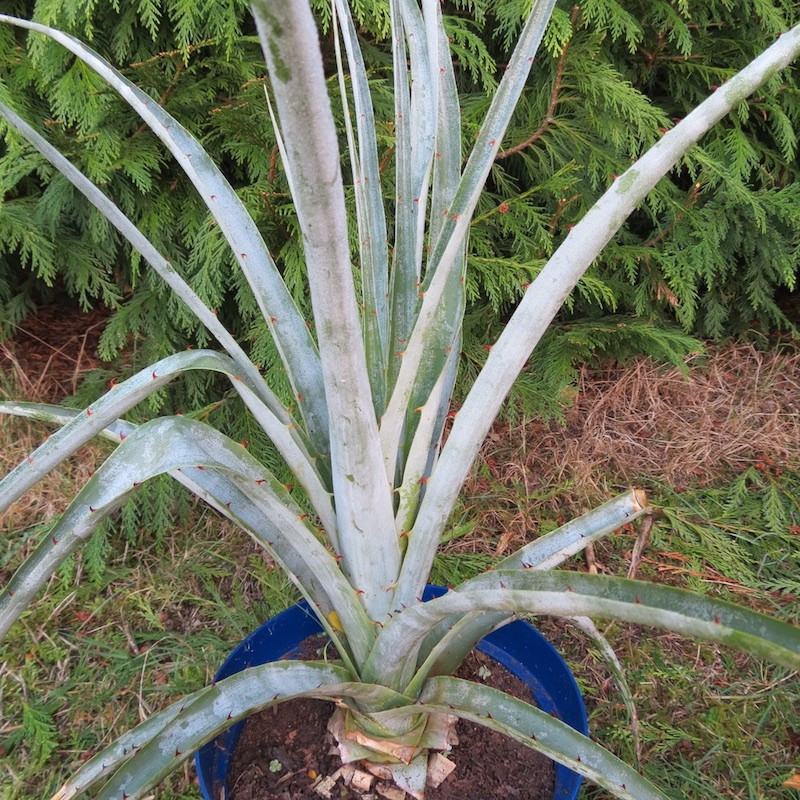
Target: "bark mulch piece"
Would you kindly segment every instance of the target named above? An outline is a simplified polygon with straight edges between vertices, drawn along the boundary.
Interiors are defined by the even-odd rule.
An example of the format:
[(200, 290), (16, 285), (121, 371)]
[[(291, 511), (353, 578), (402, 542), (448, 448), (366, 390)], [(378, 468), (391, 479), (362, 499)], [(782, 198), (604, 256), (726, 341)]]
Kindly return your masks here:
[(0, 371), (13, 376), (25, 394), (26, 399), (41, 402), (58, 402), (77, 391), (82, 374), (101, 365), (96, 350), (110, 312), (108, 308), (99, 308), (86, 312), (58, 305), (51, 305), (41, 309), (18, 326), (12, 339), (0, 344)]
[[(321, 700), (300, 699), (284, 703), (253, 716), (247, 721), (234, 751), (229, 778), (230, 796), (225, 800), (322, 800), (311, 787), (314, 777), (332, 775), (341, 765), (338, 755), (328, 755), (330, 744), (326, 744), (327, 722), (333, 710), (333, 704)], [(554, 763), (546, 757), (508, 738), (479, 725), (461, 720), (457, 726), (459, 743), (447, 756), (457, 764), (455, 771), (436, 789), (428, 788), (425, 800), (486, 800), (506, 798), (525, 800), (551, 800), (554, 786)], [(518, 698), (532, 701), (528, 687), (499, 664), (480, 653), (474, 651), (455, 675), (498, 688)], [(362, 796), (338, 781), (331, 796), (337, 800), (359, 800)], [(478, 674), (483, 665), (492, 673), (484, 681)]]

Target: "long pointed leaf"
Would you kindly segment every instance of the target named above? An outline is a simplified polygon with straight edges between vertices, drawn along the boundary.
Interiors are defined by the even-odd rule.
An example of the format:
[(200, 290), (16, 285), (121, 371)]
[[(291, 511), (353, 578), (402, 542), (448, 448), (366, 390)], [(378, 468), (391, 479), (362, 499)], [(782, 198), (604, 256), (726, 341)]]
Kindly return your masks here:
[(319, 39), (310, 9), (305, 3), (267, 4), (260, 0), (252, 6), (268, 67), (294, 188), (294, 201), (303, 237), (315, 322), (319, 332), (320, 354), (330, 417), (330, 438), (334, 491), (343, 570), (358, 591), (371, 618), (382, 621), (389, 608), (400, 565), (400, 549), (394, 532), (391, 490), (383, 468), (352, 273), (338, 143), (319, 48)]
[[(296, 568), (295, 581), (309, 589), (321, 585), (327, 594), (313, 599), (318, 606), (335, 610), (348, 637), (348, 643), (358, 664), (363, 662), (374, 639), (374, 627), (367, 619), (352, 587), (348, 584), (334, 560), (303, 522), (304, 516), (280, 483), (242, 447), (208, 426), (184, 417), (168, 417), (146, 423), (129, 436), (95, 473), (35, 551), (16, 572), (0, 599), (0, 637), (5, 634), (60, 563), (89, 537), (103, 519), (115, 509), (145, 480), (156, 475), (177, 470), (220, 471), (229, 476), (235, 485), (269, 522), (267, 535), (276, 537), (269, 544), (287, 567), (291, 562)], [(234, 518), (245, 520), (253, 513), (250, 505), (238, 509), (232, 500), (215, 498)], [(202, 487), (208, 492), (216, 488), (207, 483)]]
[[(426, 491), (405, 558), (396, 596), (398, 601), (407, 604), (421, 592), (435, 554), (438, 538), (446, 523), (461, 486), (506, 395), (544, 332), (581, 276), (640, 201), (706, 131), (778, 71), (787, 66), (800, 52), (800, 30), (800, 25), (787, 33), (681, 121), (617, 180), (569, 234), (531, 285), (491, 352), (459, 412)], [(432, 285), (440, 279), (438, 270)]]
[[(85, 411), (66, 408), (58, 405), (23, 401), (0, 401), (0, 414), (4, 414), (63, 426), (75, 419), (85, 415)], [(123, 441), (134, 431), (138, 429), (139, 425), (123, 420), (115, 420), (95, 435), (117, 445)]]
[[(432, 326), (430, 334), (438, 338), (428, 346), (433, 357), (425, 362), (417, 376), (410, 403), (411, 413), (406, 413), (403, 429), (389, 434), (392, 424), (391, 416), (381, 422), (382, 444), (388, 475), (399, 466), (403, 469), (405, 487), (400, 492), (401, 500), (412, 488), (407, 481), (415, 474), (420, 478), (428, 476), (432, 468), (456, 376), (461, 344), (460, 333), (465, 305), (464, 271), (466, 246), (453, 270), (453, 275), (437, 315), (437, 323)], [(424, 19), (429, 53), (437, 52), (437, 63), (430, 69), (438, 84), (434, 100), (438, 105), (429, 232), (430, 241), (435, 242), (442, 228), (460, 180), (461, 154), (460, 107), (449, 45), (444, 29), (438, 4), (427, 2)], [(407, 519), (401, 529), (409, 530), (414, 519)], [(419, 420), (422, 430), (417, 425), (418, 408), (424, 408)], [(420, 484), (416, 497), (424, 493), (424, 484)], [(396, 445), (395, 435), (401, 436), (402, 444)], [(423, 425), (429, 419), (431, 426)]]
[(457, 590), (429, 602), (417, 604), (391, 620), (380, 633), (362, 674), (365, 680), (377, 681), (398, 689), (408, 671), (408, 663), (416, 660), (421, 644), (432, 629), (449, 616), (481, 611), (614, 619), (657, 627), (733, 647), (795, 670), (800, 669), (800, 629), (745, 608), (680, 589), (603, 575), (590, 575), (572, 572), (523, 570), (499, 570), (485, 573), (460, 585)]
[(589, 779), (619, 798), (627, 800), (673, 800), (607, 750), (564, 723), (535, 707), (495, 689), (468, 681), (446, 677), (440, 677), (429, 680), (421, 696), (417, 710), (451, 713), (499, 732), (543, 754)]
[[(411, 408), (415, 409), (421, 405), (436, 404), (438, 408), (432, 432), (421, 431), (422, 440), (417, 444), (418, 430), (406, 414), (406, 428), (403, 435), (405, 441), (404, 450), (409, 453), (405, 469), (413, 461), (417, 448), (424, 447), (427, 440), (428, 452), (424, 474), (430, 476), (439, 448), (439, 444), (457, 373), (461, 346), (461, 328), (466, 302), (464, 278), (465, 274), (467, 242), (452, 269), (453, 276), (438, 313), (439, 319), (450, 320), (456, 325), (433, 326), (441, 330), (439, 341), (430, 345), (433, 354), (445, 353), (445, 360), (436, 357), (426, 363), (426, 368), (420, 371), (412, 394)], [(443, 227), (458, 187), (461, 175), (461, 111), (450, 49), (438, 3), (432, 2), (427, 4), (425, 19), (429, 42), (438, 38), (438, 104), (436, 146), (436, 156), (434, 160), (429, 235), (431, 243), (435, 243)], [(424, 484), (420, 494), (424, 496)]]
[[(437, 370), (427, 379), (427, 388), (432, 387), (439, 370), (444, 366), (446, 348), (451, 347), (455, 335), (454, 320), (463, 314), (461, 275), (464, 251), (471, 218), (518, 99), (525, 85), (531, 66), (556, 0), (537, 0), (521, 33), (520, 38), (488, 111), (457, 189), (454, 194), (431, 255), (423, 284), (422, 301), (412, 332), (403, 351), (402, 361), (381, 427), (382, 446), (385, 458), (390, 460), (399, 443), (404, 419), (419, 381), (420, 370), (429, 371), (429, 365), (434, 364)], [(422, 401), (417, 395), (416, 405)]]
[[(339, 665), (321, 662), (300, 662), (286, 660), (255, 666), (200, 690), (179, 701), (136, 728), (124, 737), (126, 742), (135, 742), (136, 748), (122, 753), (117, 741), (85, 766), (54, 796), (53, 800), (68, 800), (97, 782), (99, 776), (107, 779), (97, 798), (141, 798), (152, 787), (193, 754), (195, 750), (235, 723), (253, 713), (297, 697), (311, 697), (336, 701), (344, 696), (386, 707), (404, 700), (383, 687), (351, 682), (349, 673)], [(98, 776), (96, 761), (106, 760), (107, 768)]]
[[(352, 162), (359, 236), (359, 246), (363, 304), (362, 308), (366, 356), (376, 413), (381, 416), (385, 403), (389, 337), (388, 288), (388, 250), (386, 221), (381, 187), (374, 114), (366, 70), (350, 8), (346, 0), (335, 0), (334, 19), (342, 18), (341, 31), (347, 54), (354, 103), (356, 140), (348, 136)], [(349, 116), (344, 88), (342, 94), (349, 131)], [(343, 80), (342, 68), (339, 68), (340, 79)]]
[(629, 684), (623, 667), (614, 649), (608, 640), (600, 631), (592, 620), (587, 617), (574, 617), (569, 620), (591, 639), (597, 646), (603, 659), (608, 666), (621, 695), (628, 714), (633, 741), (637, 767), (641, 759), (641, 746), (639, 730), (639, 720), (633, 694)]
[[(283, 569), (312, 607), (342, 657), (347, 659), (353, 674), (358, 673), (355, 664), (350, 663), (347, 649), (341, 640), (340, 632), (330, 624), (330, 614), (336, 610), (328, 595), (324, 569), (318, 576), (316, 571), (308, 568), (301, 541), (298, 547), (282, 528), (274, 524), (231, 476), (200, 467), (183, 467), (167, 471), (169, 475), (206, 503), (247, 532)], [(0, 403), (0, 412), (61, 425), (85, 416), (83, 412), (48, 404), (26, 403)], [(117, 446), (141, 426), (118, 419), (97, 434)], [(354, 609), (360, 617), (360, 608), (354, 603)], [(297, 578), (302, 574), (302, 582)]]
[(440, 4), (426, 0), (425, 13), (425, 23), (429, 52), (436, 52), (437, 62), (433, 73), (437, 80), (436, 155), (434, 159), (429, 233), (431, 244), (435, 244), (444, 225), (459, 186), (462, 160), (461, 145), (461, 110), (450, 48), (442, 18)]
[(51, 800), (71, 800), (82, 795), (101, 781), (105, 780), (123, 763), (133, 756), (137, 749), (164, 729), (166, 725), (177, 717), (183, 708), (193, 701), (187, 698), (174, 704), (153, 715), (118, 738), (111, 744), (85, 762), (57, 791)]
[(282, 418), (288, 418), (282, 405), (271, 391), (256, 367), (224, 326), (164, 257), (141, 232), (102, 191), (10, 108), (0, 102), (0, 115), (13, 127), (57, 169), (93, 204), (142, 256), (217, 340), (239, 366), (240, 371), (247, 376), (259, 395), (275, 414)]
[(430, 62), (423, 17), (415, 0), (391, 0), (390, 6), (392, 25), (396, 139), (395, 144), (396, 183), (394, 256), (390, 284), (391, 306), (391, 338), (389, 358), (389, 389), (393, 386), (401, 366), (401, 359), (412, 330), (417, 311), (424, 242), (424, 232), (430, 175), (435, 152), (436, 112), (433, 92), (437, 79)]
[(324, 526), (331, 534), (332, 541), (336, 541), (335, 518), (328, 493), (315, 470), (311, 458), (292, 438), (290, 427), (276, 417), (258, 398), (254, 387), (238, 373), (237, 365), (229, 358), (213, 351), (199, 350), (179, 353), (161, 360), (114, 387), (67, 425), (50, 437), (26, 459), (0, 481), (0, 513), (51, 470), (111, 423), (171, 380), (190, 370), (207, 370), (221, 372), (227, 376), (306, 490)]
[(298, 403), (316, 448), (322, 453), (326, 453), (328, 420), (318, 355), (312, 338), (255, 224), (237, 195), (221, 172), (195, 138), (151, 98), (129, 81), (96, 52), (70, 35), (37, 23), (2, 14), (0, 21), (41, 33), (60, 43), (105, 79), (146, 123), (171, 152), (194, 185), (227, 239), (250, 286), (272, 334), (298, 399)]
[(363, 703), (387, 705), (406, 701), (384, 687), (350, 682), (345, 671), (332, 665), (310, 662), (281, 661), (254, 667), (217, 683), (186, 707), (185, 711), (118, 769), (97, 795), (97, 800), (118, 800), (121, 796), (137, 800), (190, 756), (195, 750), (238, 721), (256, 712), (297, 697), (309, 697), (337, 701), (345, 696)]
[[(434, 280), (438, 273), (447, 271), (460, 252), (461, 242), (466, 234), (475, 208), (525, 84), (554, 7), (556, 0), (536, 0), (530, 12), (476, 139), (441, 232), (430, 258), (425, 284), (435, 297)], [(444, 281), (443, 275), (436, 280)]]

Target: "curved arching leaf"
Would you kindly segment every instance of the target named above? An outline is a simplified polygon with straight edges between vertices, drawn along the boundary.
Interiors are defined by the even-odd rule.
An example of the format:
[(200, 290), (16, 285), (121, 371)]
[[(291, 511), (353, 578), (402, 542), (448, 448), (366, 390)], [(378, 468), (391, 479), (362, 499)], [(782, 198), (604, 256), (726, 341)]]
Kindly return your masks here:
[(117, 800), (121, 797), (137, 800), (191, 755), (194, 751), (233, 724), (255, 712), (296, 697), (311, 697), (336, 701), (342, 698), (349, 698), (363, 703), (387, 705), (406, 703), (407, 699), (392, 692), (384, 687), (350, 682), (346, 671), (336, 666), (311, 662), (280, 661), (252, 668), (217, 683), (189, 705), (181, 715), (167, 725), (116, 772), (97, 794), (97, 800)]
[(796, 670), (800, 670), (800, 629), (737, 605), (699, 595), (691, 591), (609, 576), (557, 571), (499, 570), (485, 573), (460, 585), (457, 589), (426, 603), (418, 603), (392, 619), (381, 631), (362, 674), (363, 679), (399, 688), (409, 681), (422, 642), (433, 628), (448, 617), (478, 611), (614, 619), (662, 628), (693, 637), (724, 644)]
[(228, 357), (211, 350), (197, 350), (175, 354), (147, 367), (111, 389), (48, 439), (0, 481), (0, 513), (51, 470), (110, 424), (171, 380), (190, 370), (209, 370), (225, 374), (283, 457), (306, 491), (325, 528), (336, 542), (335, 517), (328, 492), (320, 480), (311, 458), (292, 437), (290, 428), (274, 415), (258, 397), (254, 388), (238, 371), (237, 365)]
[[(334, 559), (306, 526), (305, 516), (282, 485), (242, 447), (207, 425), (181, 416), (158, 419), (141, 426), (125, 440), (94, 474), (35, 551), (16, 572), (0, 599), (0, 637), (5, 634), (60, 563), (89, 537), (103, 519), (120, 505), (143, 481), (162, 473), (180, 471), (185, 473), (218, 471), (229, 479), (221, 484), (222, 488), (236, 490), (230, 500), (226, 496), (213, 499), (233, 517), (250, 518), (248, 524), (263, 528), (254, 514), (253, 507), (268, 524), (266, 536), (275, 536), (267, 542), (286, 564), (293, 563), (297, 569), (296, 575), (287, 569), (291, 577), (307, 591), (321, 586), (326, 594), (312, 599), (317, 606), (336, 611), (357, 664), (363, 663), (374, 639), (374, 627), (367, 618), (354, 590), (347, 582)], [(220, 490), (220, 483), (204, 479), (206, 493)], [(248, 502), (239, 509), (233, 502), (243, 493)]]
[[(338, 631), (329, 624), (330, 614), (336, 610), (329, 600), (323, 572), (319, 577), (314, 570), (307, 569), (306, 560), (301, 548), (287, 546), (284, 532), (269, 519), (238, 485), (231, 475), (195, 466), (169, 470), (169, 475), (206, 503), (247, 532), (284, 570), (314, 610), (337, 649), (345, 658), (349, 658)], [(83, 416), (83, 412), (49, 404), (0, 402), (0, 414), (9, 414), (61, 425)], [(141, 426), (123, 420), (116, 420), (97, 435), (118, 445)], [(355, 665), (350, 664), (353, 674), (357, 672)], [(302, 584), (298, 578), (302, 574)]]
[(383, 687), (352, 682), (348, 671), (335, 663), (282, 660), (252, 667), (189, 695), (135, 728), (84, 765), (59, 791), (51, 800), (68, 800), (83, 793), (102, 779), (106, 781), (96, 798), (139, 798), (208, 741), (240, 720), (258, 711), (298, 697), (313, 697), (338, 702), (344, 697), (387, 709), (408, 700)]
[[(621, 495), (545, 534), (499, 562), (494, 569), (550, 569), (581, 550), (590, 542), (611, 533), (626, 523), (652, 510), (643, 491), (635, 489)], [(512, 615), (502, 612), (477, 614), (467, 625), (460, 625), (462, 617), (455, 615), (441, 621), (430, 631), (421, 645), (411, 689), (428, 675), (451, 675), (481, 638), (512, 619)], [(446, 637), (450, 645), (445, 648), (440, 645)], [(434, 648), (438, 654), (431, 658)]]
[(593, 621), (587, 617), (576, 617), (568, 619), (592, 640), (597, 646), (603, 659), (609, 668), (622, 698), (628, 714), (633, 742), (637, 767), (641, 759), (641, 745), (639, 729), (639, 720), (634, 697), (626, 676), (625, 671), (613, 647), (606, 637), (602, 634)]
[(283, 406), (269, 388), (256, 367), (230, 333), (168, 261), (121, 210), (89, 179), (10, 108), (0, 102), (0, 115), (49, 161), (57, 169), (98, 209), (165, 282), (176, 295), (219, 342), (237, 364), (240, 370), (251, 382), (260, 397), (279, 418), (288, 418)]
[(179, 703), (175, 703), (150, 717), (132, 729), (123, 734), (113, 742), (98, 753), (87, 760), (59, 789), (51, 800), (71, 800), (82, 795), (102, 780), (107, 779), (120, 765), (133, 756), (137, 749), (156, 735), (171, 721), (177, 717), (181, 710), (191, 703), (194, 696), (190, 696)]
[(0, 21), (41, 33), (60, 43), (102, 77), (126, 101), (170, 151), (195, 187), (225, 236), (252, 290), (280, 353), (314, 444), (321, 454), (327, 453), (327, 431), (328, 419), (318, 353), (311, 335), (290, 294), (254, 222), (236, 193), (222, 173), (198, 142), (178, 121), (92, 49), (68, 34), (35, 22), (0, 14)]
[[(24, 401), (0, 401), (0, 414), (4, 414), (57, 425), (62, 427), (75, 419), (85, 415), (85, 411), (67, 408), (55, 404), (39, 403)], [(125, 440), (140, 425), (123, 420), (115, 420), (96, 434), (98, 436), (116, 445)]]
[[(609, 534), (624, 524), (644, 514), (652, 512), (644, 492), (635, 488), (570, 521), (551, 532), (540, 537), (499, 562), (494, 569), (550, 569), (581, 550), (590, 542)], [(462, 626), (458, 615), (443, 620), (429, 633), (421, 645), (414, 682), (418, 683), (428, 672), (432, 675), (447, 675), (453, 672), (481, 638), (512, 619), (512, 615), (502, 612), (490, 613), (479, 613), (469, 624)], [(620, 687), (633, 720), (636, 712), (621, 682)], [(607, 659), (618, 680), (624, 682), (624, 676), (617, 674), (613, 660)], [(440, 646), (445, 637), (450, 642), (447, 648)], [(431, 654), (435, 648), (439, 654), (431, 661)], [(598, 640), (605, 657), (609, 653)], [(590, 619), (585, 618), (585, 622), (593, 626)]]
[[(545, 755), (596, 783), (617, 797), (626, 800), (674, 800), (603, 747), (564, 723), (532, 705), (492, 688), (469, 681), (447, 677), (429, 679), (420, 696), (418, 704), (412, 707), (415, 712), (443, 713), (452, 714), (497, 731)], [(389, 718), (411, 711), (404, 708), (377, 714), (378, 718)]]

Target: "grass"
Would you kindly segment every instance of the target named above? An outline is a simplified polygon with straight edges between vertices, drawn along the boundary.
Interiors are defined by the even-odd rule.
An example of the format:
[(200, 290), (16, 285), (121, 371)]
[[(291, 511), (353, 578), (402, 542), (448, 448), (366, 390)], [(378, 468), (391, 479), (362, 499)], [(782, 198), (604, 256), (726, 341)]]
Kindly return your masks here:
[[(796, 354), (767, 354), (741, 346), (710, 355), (688, 382), (645, 364), (586, 376), (565, 430), (540, 424), (496, 427), (469, 482), (432, 576), (434, 581), (450, 585), (480, 571), (499, 556), (630, 483), (645, 485), (655, 503), (664, 507), (640, 567), (640, 577), (715, 593), (800, 624), (800, 439), (792, 389), (800, 373)], [(205, 683), (232, 646), (255, 626), (296, 599), (291, 586), (248, 538), (158, 482), (150, 488), (141, 511), (127, 508), (52, 580), (43, 596), (4, 641), (0, 678), (0, 799), (31, 800), (52, 794), (73, 764), (152, 712)], [(640, 715), (643, 772), (677, 796), (694, 799), (783, 800), (800, 794), (782, 785), (800, 763), (800, 687), (796, 676), (725, 649), (627, 625), (602, 626), (624, 663)], [(563, 623), (542, 619), (539, 625), (570, 661), (587, 699), (593, 735), (631, 763), (636, 756), (622, 703), (604, 663), (583, 635)], [(0, 524), (8, 542), (0, 554), (0, 582), (5, 580), (67, 500), (108, 450), (101, 444), (85, 448), (65, 469), (11, 509)], [(625, 574), (637, 531), (625, 529), (596, 546), (592, 559), (573, 558), (569, 567)], [(22, 458), (42, 433), (41, 427), (20, 420), (0, 425), (0, 452), (10, 464)], [(199, 798), (190, 766), (158, 791), (159, 800)], [(681, 419), (704, 408), (707, 415), (696, 422), (695, 435), (680, 438)], [(599, 800), (607, 795), (587, 786), (581, 797)]]
[[(614, 623), (605, 631), (625, 666), (640, 715), (644, 771), (655, 781), (684, 798), (738, 798), (752, 800), (792, 796), (782, 785), (798, 762), (797, 738), (800, 691), (796, 675), (722, 648), (693, 642), (680, 637)], [(656, 526), (640, 577), (689, 587), (740, 602), (797, 624), (800, 620), (797, 596), (769, 586), (797, 583), (798, 542), (773, 530), (760, 511), (772, 488), (753, 487), (747, 500), (738, 509), (743, 524), (752, 532), (747, 541), (736, 538), (730, 523), (736, 514), (719, 503), (736, 489), (730, 485), (717, 488), (657, 493), (654, 499), (668, 506), (666, 518)], [(618, 725), (623, 716), (613, 685), (604, 689), (604, 670), (595, 658), (581, 660), (580, 651), (570, 647), (580, 682), (590, 700), (592, 729), (601, 741), (615, 742), (620, 754), (632, 761), (634, 753), (629, 732)], [(598, 550), (597, 556), (611, 572), (624, 571), (626, 547), (608, 544)], [(783, 473), (777, 486), (786, 491), (784, 506), (788, 519), (798, 519), (797, 500), (787, 494), (797, 486), (797, 473)], [(710, 509), (705, 522), (695, 522), (684, 531), (675, 527), (675, 520), (693, 519), (698, 506)], [(761, 543), (781, 541), (769, 554)], [(604, 797), (603, 792), (586, 792), (587, 797)], [(732, 551), (720, 546), (727, 535)]]
[[(783, 799), (800, 796), (782, 785), (800, 765), (800, 685), (797, 675), (716, 646), (696, 643), (676, 635), (616, 623), (600, 626), (623, 662), (640, 717), (642, 770), (649, 778), (678, 797), (705, 800), (722, 797), (743, 800)], [(800, 521), (800, 472), (780, 468), (780, 475), (749, 469), (717, 485), (678, 491), (651, 484), (650, 498), (666, 512), (656, 524), (639, 572), (639, 578), (687, 587), (747, 605), (800, 625), (800, 530), (794, 530)], [(571, 665), (587, 701), (592, 735), (630, 763), (635, 762), (635, 750), (621, 699), (599, 654), (583, 636), (565, 623), (541, 619), (536, 625), (553, 641)], [(451, 541), (436, 567), (437, 579), (452, 583), (461, 575), (478, 573), (491, 559), (478, 551), (474, 527), (460, 540)], [(614, 574), (625, 574), (636, 534), (629, 528), (596, 546), (592, 567)], [(513, 497), (506, 491), (503, 504), (509, 516), (522, 514), (523, 497), (513, 513)], [(611, 796), (587, 786), (580, 797), (601, 800)], [(491, 491), (472, 499), (474, 514), (491, 498)], [(503, 545), (501, 533), (483, 548), (491, 550)], [(542, 531), (555, 525), (555, 518), (537, 520)], [(573, 559), (570, 568), (586, 569), (584, 559)], [(499, 514), (496, 505), (485, 511), (491, 520)]]

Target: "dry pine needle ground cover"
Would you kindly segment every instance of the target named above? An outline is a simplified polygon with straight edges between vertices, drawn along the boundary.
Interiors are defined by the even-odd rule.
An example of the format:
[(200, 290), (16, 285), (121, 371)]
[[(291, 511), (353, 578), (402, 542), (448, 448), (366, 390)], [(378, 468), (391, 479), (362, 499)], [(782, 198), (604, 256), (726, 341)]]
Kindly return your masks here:
[(631, 485), (686, 487), (701, 487), (723, 482), (747, 469), (800, 468), (800, 352), (795, 348), (765, 351), (748, 344), (735, 344), (720, 348), (712, 347), (706, 355), (696, 357), (687, 375), (643, 360), (622, 367), (610, 366), (601, 370), (582, 369), (573, 405), (566, 411), (566, 425), (529, 423), (512, 428), (501, 422), (494, 427), (482, 452), (482, 462), (465, 488), (468, 497), (477, 498), (500, 485), (517, 488), (531, 502), (529, 516), (522, 513), (515, 519), (499, 512), (495, 523), (489, 510), (483, 512), (479, 528), (505, 534), (501, 550), (516, 548), (534, 532), (543, 509), (567, 516), (586, 511), (600, 500)]
[[(800, 623), (800, 353), (792, 347), (767, 351), (741, 344), (712, 349), (692, 366), (688, 376), (647, 363), (583, 371), (565, 428), (554, 424), (496, 425), (468, 484), (433, 578), (449, 584), (629, 485), (642, 484), (665, 509), (640, 566), (640, 576), (728, 595)], [(0, 799), (32, 800), (55, 788), (68, 763), (209, 678), (230, 647), (256, 625), (292, 601), (292, 589), (271, 563), (229, 526), (179, 498), (166, 508), (158, 531), (136, 526), (135, 510), (126, 510), (52, 581), (44, 597), (8, 637), (0, 671)], [(721, 649), (629, 626), (617, 625), (604, 629), (627, 668), (640, 716), (642, 768), (649, 777), (686, 798), (782, 799), (800, 796), (784, 784), (800, 764), (800, 690), (796, 676)], [(87, 447), (1, 519), (0, 581), (4, 581), (43, 531), (42, 522), (61, 511), (108, 449), (102, 444)], [(636, 755), (622, 704), (603, 661), (580, 635), (561, 624), (542, 620), (540, 625), (568, 658), (587, 697), (593, 734), (631, 762)], [(34, 399), (55, 401), (72, 389), (76, 353), (48, 359), (64, 345), (27, 343), (0, 364), (9, 392), (26, 386)], [(629, 528), (601, 543), (589, 560), (574, 558), (570, 568), (626, 572), (636, 531)], [(44, 433), (38, 424), (5, 420), (0, 423), (0, 467), (4, 469), (24, 457)], [(199, 797), (189, 768), (158, 792), (159, 800)], [(604, 793), (587, 787), (582, 797), (602, 799)]]

